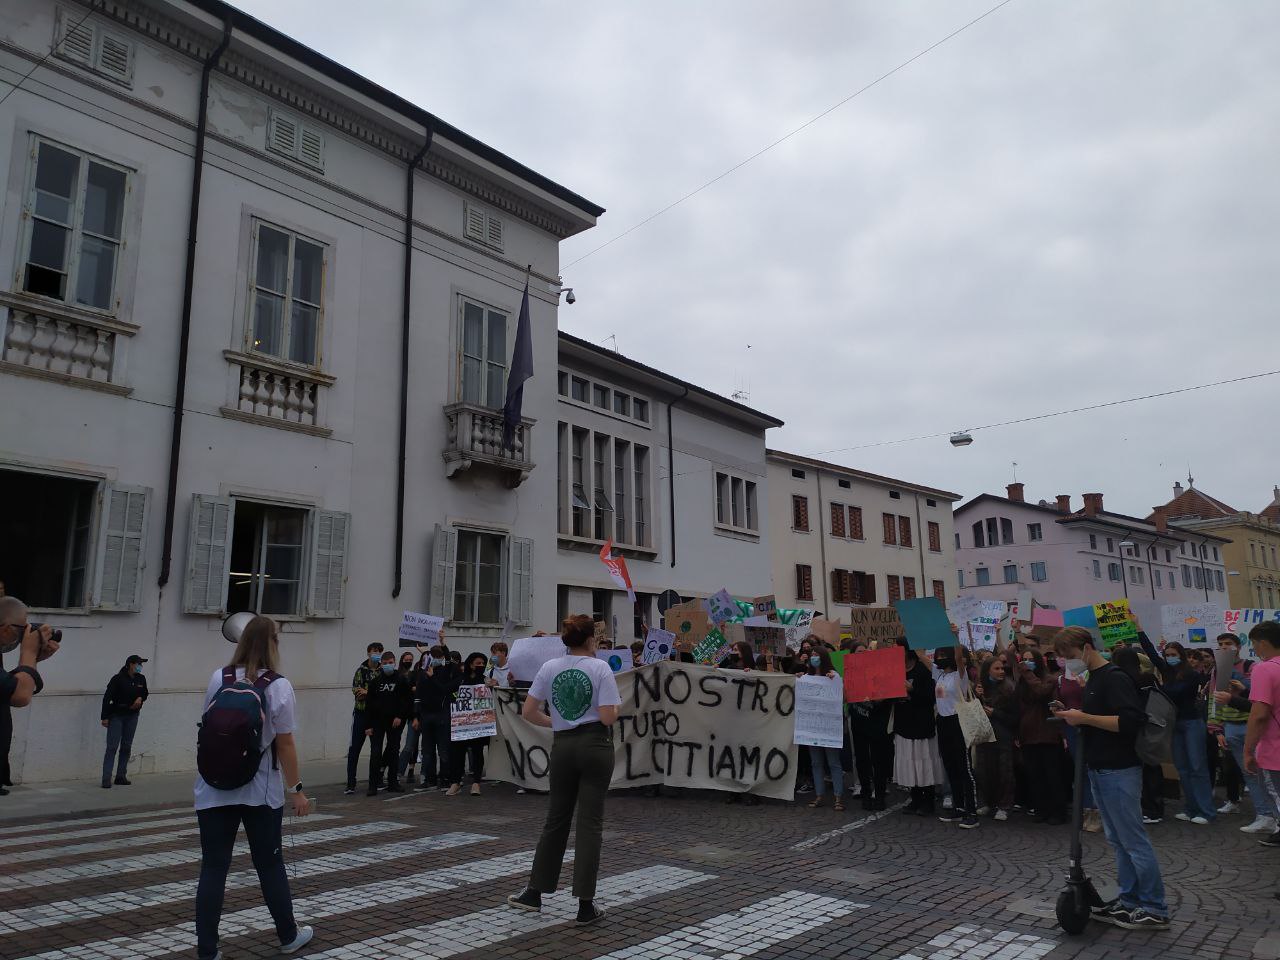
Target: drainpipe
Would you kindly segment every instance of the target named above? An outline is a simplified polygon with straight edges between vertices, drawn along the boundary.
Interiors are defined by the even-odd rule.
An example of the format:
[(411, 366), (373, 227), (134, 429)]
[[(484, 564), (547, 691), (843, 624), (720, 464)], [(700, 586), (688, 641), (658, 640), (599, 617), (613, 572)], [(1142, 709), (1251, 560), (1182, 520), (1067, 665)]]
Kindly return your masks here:
[(916, 540), (919, 545), (919, 555), (921, 582), (920, 591), (916, 596), (923, 597), (932, 596), (931, 588), (926, 577), (925, 566), (925, 554), (926, 532), (922, 520), (918, 493), (913, 493), (916, 517)]
[(402, 589), (404, 526), (404, 513), (406, 486), (408, 392), (412, 265), (412, 231), (414, 208), (414, 194), (416, 170), (433, 142), (433, 129), (427, 126), (425, 142), (407, 166), (405, 218), (400, 375), (398, 469), (395, 529), (395, 554), (392, 598), (398, 598)]
[(689, 395), (689, 386), (684, 386), (681, 396), (667, 404), (668, 448), (669, 506), (671, 553), (670, 565), (673, 569), (676, 564), (676, 524), (674, 459), (673, 442), (673, 419), (672, 412), (675, 406)]
[(821, 469), (814, 470), (815, 474), (817, 497), (817, 517), (820, 551), (820, 561), (822, 572), (823, 592), (828, 602), (824, 605), (823, 616), (826, 618), (834, 601), (830, 582), (825, 549), (825, 526), (826, 522), (821, 491)]
[(229, 46), (232, 30), (231, 20), (224, 19), (222, 40), (204, 61), (202, 68), (193, 171), (190, 193), (188, 234), (173, 421), (169, 457), (169, 468), (163, 538), (163, 551), (158, 586), (163, 588), (169, 580), (172, 562), (172, 546), (182, 439), (193, 295), (196, 250), (207, 123), (209, 86), (212, 71)]

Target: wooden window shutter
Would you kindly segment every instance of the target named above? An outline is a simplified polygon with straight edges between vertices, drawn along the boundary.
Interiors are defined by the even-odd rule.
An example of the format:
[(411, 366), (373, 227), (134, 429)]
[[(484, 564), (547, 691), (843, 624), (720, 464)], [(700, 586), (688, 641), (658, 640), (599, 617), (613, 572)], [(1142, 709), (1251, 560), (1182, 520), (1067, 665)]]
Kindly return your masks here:
[(298, 157), (301, 162), (315, 168), (322, 170), (324, 165), (324, 141), (320, 132), (304, 125), (300, 132), (298, 151)]
[(57, 51), (58, 56), (92, 68), (95, 29), (92, 23), (78, 22), (80, 18), (67, 11), (60, 11), (59, 37)]
[(486, 217), (484, 209), (469, 203), (465, 207), (465, 234), (468, 239), (472, 239), (482, 243), (486, 242)]
[(346, 560), (348, 551), (351, 514), (328, 511), (317, 511), (314, 519), (311, 577), (307, 614), (316, 618), (343, 618), (347, 569)]
[(435, 528), (432, 569), (428, 606), (428, 614), (442, 617), (447, 620), (451, 619), (455, 582), (457, 551), (457, 532), (443, 528), (437, 524)]
[(911, 523), (910, 518), (906, 516), (899, 516), (899, 529), (900, 533), (899, 540), (901, 546), (906, 547), (910, 547), (913, 545)]
[(140, 589), (145, 560), (145, 537), (149, 513), (150, 489), (119, 486), (109, 486), (105, 492), (99, 533), (97, 575), (93, 606), (105, 610), (136, 611), (140, 609)]
[(888, 588), (888, 598), (890, 602), (902, 599), (901, 594), (899, 577), (894, 575), (887, 576)]
[(934, 580), (932, 583), (932, 590), (933, 596), (946, 604), (945, 587), (945, 583), (941, 580)]
[(882, 515), (883, 523), (883, 542), (888, 545), (896, 545), (897, 541), (897, 534), (896, 519), (893, 514), (886, 513)]
[(861, 593), (862, 598), (861, 602), (865, 604), (874, 604), (877, 602), (875, 574), (863, 574), (861, 577), (862, 588)]
[(797, 495), (793, 495), (793, 526), (796, 530), (803, 531), (809, 531), (808, 505), (808, 501), (807, 497)]
[(916, 598), (916, 579), (913, 577), (903, 577), (903, 589), (904, 599), (909, 599)]
[(490, 214), (487, 216), (486, 231), (486, 242), (489, 246), (502, 251), (504, 236), (504, 222), (499, 218)]
[(529, 625), (532, 621), (532, 569), (533, 539), (512, 537), (510, 541), (510, 563), (508, 596), (509, 618), (518, 625)]
[(812, 587), (812, 569), (810, 565), (798, 564), (796, 567), (796, 578), (797, 600), (813, 600)]
[(830, 588), (831, 592), (832, 601), (838, 603), (843, 601), (841, 590), (841, 571), (834, 569), (830, 573), (831, 584)]
[(132, 80), (133, 60), (133, 46), (129, 42), (104, 31), (100, 36), (100, 46), (98, 60), (98, 70), (106, 76), (127, 84)]
[(848, 508), (849, 518), (849, 535), (852, 539), (863, 540), (864, 536), (862, 510), (860, 507), (851, 506)]
[(222, 615), (225, 610), (234, 503), (231, 499), (194, 495), (190, 521), (187, 577), (184, 587), (184, 613)]
[(272, 112), (268, 127), (268, 148), (273, 151), (292, 158), (297, 159), (300, 134), (299, 125), (294, 119), (283, 114)]
[(843, 538), (845, 535), (845, 514), (843, 505), (834, 503), (830, 505), (831, 519), (831, 533), (833, 537), (838, 537)]

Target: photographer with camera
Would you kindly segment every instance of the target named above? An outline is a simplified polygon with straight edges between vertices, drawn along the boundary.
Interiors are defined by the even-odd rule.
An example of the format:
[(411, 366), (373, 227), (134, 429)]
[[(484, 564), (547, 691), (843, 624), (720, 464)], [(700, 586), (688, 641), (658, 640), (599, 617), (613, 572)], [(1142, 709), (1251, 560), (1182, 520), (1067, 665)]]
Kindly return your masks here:
[[(0, 671), (0, 750), (3, 754), (7, 775), (7, 756), (12, 734), (11, 707), (26, 707), (43, 688), (43, 680), (36, 669), (37, 663), (50, 657), (59, 649), (62, 633), (42, 624), (28, 624), (26, 605), (15, 597), (0, 597), (0, 652), (6, 653), (16, 647), (20, 649), (18, 666), (9, 671)], [(0, 796), (9, 794), (5, 786), (0, 786)]]

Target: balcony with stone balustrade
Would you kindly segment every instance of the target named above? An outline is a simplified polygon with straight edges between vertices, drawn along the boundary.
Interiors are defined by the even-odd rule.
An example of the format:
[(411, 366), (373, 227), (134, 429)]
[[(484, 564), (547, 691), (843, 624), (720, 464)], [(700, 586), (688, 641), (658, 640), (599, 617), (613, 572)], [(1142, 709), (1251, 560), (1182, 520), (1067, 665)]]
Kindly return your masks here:
[(447, 425), (447, 444), (442, 453), (447, 476), (451, 478), (467, 471), (480, 468), (498, 470), (508, 488), (518, 487), (535, 467), (532, 457), (532, 429), (536, 421), (531, 418), (523, 418), (515, 433), (511, 449), (502, 447), (504, 412), (460, 401), (443, 407)]
[(227, 350), (223, 355), (232, 366), (235, 377), (235, 406), (223, 406), (221, 413), (228, 418), (327, 437), (333, 432), (323, 425), (323, 407), (328, 388), (336, 381), (334, 377), (316, 370), (285, 363), (268, 356)]
[(0, 320), (3, 324), (3, 342), (0, 348), (0, 372), (29, 376), (120, 395), (128, 395), (132, 389), (122, 382), (124, 345), (139, 331), (137, 325), (103, 314), (21, 293), (0, 290)]

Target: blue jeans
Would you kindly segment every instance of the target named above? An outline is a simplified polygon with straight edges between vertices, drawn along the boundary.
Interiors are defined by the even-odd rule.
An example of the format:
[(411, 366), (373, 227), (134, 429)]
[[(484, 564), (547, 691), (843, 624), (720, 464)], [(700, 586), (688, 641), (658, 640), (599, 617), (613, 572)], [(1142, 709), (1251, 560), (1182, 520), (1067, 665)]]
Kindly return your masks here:
[(196, 925), (199, 958), (213, 958), (218, 952), (218, 929), (224, 900), (226, 879), (230, 866), (239, 825), (243, 821), (253, 864), (258, 875), (265, 903), (274, 921), (277, 935), (282, 945), (292, 942), (297, 936), (290, 891), (282, 853), (281, 829), (283, 809), (265, 806), (232, 805), (197, 810), (202, 856), (196, 899)]
[(1276, 809), (1269, 792), (1258, 774), (1250, 774), (1244, 768), (1244, 746), (1247, 723), (1227, 723), (1223, 725), (1224, 737), (1230, 751), (1242, 773), (1244, 781), (1249, 788), (1249, 794), (1257, 817), (1276, 817)]
[(1159, 864), (1142, 822), (1141, 800), (1142, 790), (1142, 767), (1137, 766), (1123, 769), (1090, 769), (1087, 776), (1102, 820), (1105, 837), (1114, 849), (1120, 902), (1128, 908), (1140, 907), (1154, 915), (1165, 917), (1168, 913)]
[[(140, 713), (133, 711), (126, 715), (117, 715), (109, 718), (106, 745), (102, 769), (102, 784), (111, 782), (113, 765), (115, 765), (117, 778), (125, 778), (132, 745)], [(118, 764), (113, 763), (119, 750)]]
[(1207, 751), (1206, 744), (1207, 733), (1205, 721), (1197, 719), (1180, 719), (1176, 722), (1173, 741), (1173, 760), (1179, 774), (1184, 804), (1184, 812), (1193, 817), (1199, 816), (1211, 821), (1217, 816), (1208, 771)]
[(822, 797), (826, 790), (824, 768), (829, 769), (835, 798), (839, 800), (843, 800), (844, 784), (840, 748), (829, 748), (810, 746), (808, 748), (811, 764), (816, 797)]

